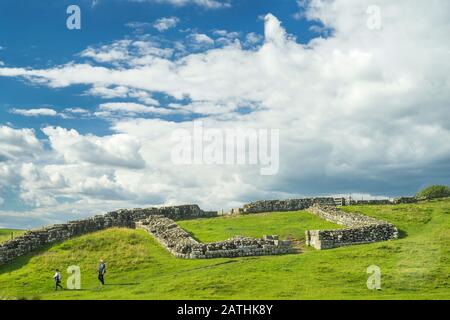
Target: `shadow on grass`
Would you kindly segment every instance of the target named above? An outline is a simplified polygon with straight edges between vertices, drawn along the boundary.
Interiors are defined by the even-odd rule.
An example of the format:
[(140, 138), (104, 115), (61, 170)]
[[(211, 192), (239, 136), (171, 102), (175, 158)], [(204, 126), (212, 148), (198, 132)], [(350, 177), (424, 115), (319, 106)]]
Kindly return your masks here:
[(47, 251), (53, 246), (58, 244), (62, 242), (54, 242), (56, 243), (48, 244), (38, 249), (24, 255), (16, 258), (10, 262), (5, 265), (1, 266), (0, 267), (0, 274), (8, 272), (11, 272), (20, 269), (29, 263), (29, 262), (33, 257), (41, 254)]
[(203, 243), (203, 241), (202, 241), (198, 238), (196, 237), (194, 233), (183, 228), (179, 226), (179, 228), (186, 232), (195, 240), (200, 243)]
[(398, 230), (398, 239), (402, 239), (408, 237), (408, 235), (407, 231), (399, 229)]

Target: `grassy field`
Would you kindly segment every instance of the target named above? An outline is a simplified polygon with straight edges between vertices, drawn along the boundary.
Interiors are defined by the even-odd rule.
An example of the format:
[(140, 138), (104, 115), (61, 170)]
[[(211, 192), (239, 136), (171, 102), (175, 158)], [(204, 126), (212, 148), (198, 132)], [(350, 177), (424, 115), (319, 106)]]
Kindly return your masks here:
[[(49, 247), (36, 254), (20, 258), (11, 264), (0, 268), (0, 297), (36, 299), (450, 299), (450, 200), (416, 204), (385, 206), (347, 206), (345, 210), (359, 212), (395, 223), (401, 231), (401, 239), (392, 241), (320, 251), (306, 247), (301, 254), (227, 259), (195, 260), (183, 260), (174, 258), (150, 236), (142, 230), (112, 229), (83, 236)], [(301, 240), (304, 230), (331, 226), (325, 222), (319, 221), (304, 212), (292, 213), (280, 213), (187, 221), (179, 223), (201, 241), (223, 240), (236, 234), (255, 236), (266, 234), (279, 234), (285, 238), (293, 237)], [(69, 265), (79, 265), (82, 271), (82, 289), (77, 291), (53, 291), (52, 275), (56, 267), (64, 271)], [(371, 265), (380, 266), (382, 274), (382, 289), (377, 291), (368, 290), (366, 284), (368, 275), (365, 270)], [(108, 263), (107, 285), (101, 288), (96, 278), (97, 261), (102, 256)]]
[(25, 232), (24, 230), (8, 229), (0, 229), (0, 243), (11, 239), (13, 235), (13, 237), (15, 237), (19, 236)]
[(237, 235), (260, 238), (264, 235), (278, 235), (283, 239), (295, 239), (304, 241), (306, 230), (317, 229), (333, 229), (342, 228), (341, 226), (325, 221), (307, 212), (295, 212), (271, 213), (242, 216), (221, 217), (212, 219), (206, 219), (188, 220), (178, 222), (179, 226), (190, 232), (193, 237), (203, 242), (207, 242), (222, 241)]

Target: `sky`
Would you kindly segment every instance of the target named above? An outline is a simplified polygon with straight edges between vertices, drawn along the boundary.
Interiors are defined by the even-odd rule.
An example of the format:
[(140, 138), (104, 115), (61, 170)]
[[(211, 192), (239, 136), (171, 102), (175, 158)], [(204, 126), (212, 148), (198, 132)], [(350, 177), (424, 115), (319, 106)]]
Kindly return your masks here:
[[(450, 183), (450, 3), (446, 0), (301, 0), (109, 0), (49, 1), (5, 0), (0, 2), (0, 227), (29, 228), (81, 218), (117, 209), (195, 203), (207, 210), (227, 210), (255, 200), (319, 196), (351, 195), (355, 198), (379, 198), (412, 195), (425, 185)], [(175, 135), (189, 136), (199, 125), (215, 138), (233, 129), (278, 134), (269, 138), (270, 152), (277, 157), (276, 170), (269, 175), (261, 173), (261, 158), (255, 163), (178, 163), (174, 161)], [(79, 18), (80, 28), (69, 28), (71, 22)], [(72, 5), (80, 9), (78, 17), (68, 8)], [(264, 140), (258, 135), (258, 152), (264, 145)], [(213, 140), (200, 137), (204, 146)], [(244, 155), (250, 157), (250, 146)]]

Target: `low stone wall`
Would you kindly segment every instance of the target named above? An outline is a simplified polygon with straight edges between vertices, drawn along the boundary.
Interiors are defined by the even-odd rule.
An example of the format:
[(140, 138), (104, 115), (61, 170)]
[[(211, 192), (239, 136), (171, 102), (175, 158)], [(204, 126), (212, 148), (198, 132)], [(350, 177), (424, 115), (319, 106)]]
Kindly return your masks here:
[(50, 244), (88, 233), (114, 227), (118, 227), (135, 228), (135, 223), (148, 217), (154, 215), (162, 215), (172, 219), (191, 219), (217, 216), (217, 212), (206, 212), (202, 210), (196, 205), (185, 205), (178, 206), (155, 208), (124, 210), (124, 209), (111, 212), (104, 215), (99, 215), (86, 219), (74, 221), (64, 224), (59, 224), (35, 230), (29, 231), (23, 235), (15, 238), (0, 245), (0, 265), (7, 263), (18, 257), (22, 256)]
[(257, 213), (270, 212), (275, 212), (292, 211), (303, 210), (315, 204), (334, 205), (334, 198), (330, 197), (325, 198), (304, 198), (298, 199), (276, 200), (266, 200), (258, 201), (250, 203), (244, 205), (241, 211), (245, 214)]
[(393, 201), (394, 204), (404, 204), (417, 203), (418, 201), (418, 199), (414, 197), (398, 197), (400, 198), (395, 198)]
[(363, 215), (354, 213), (348, 213), (340, 210), (332, 206), (325, 206), (316, 204), (307, 209), (307, 211), (318, 216), (324, 220), (349, 227), (345, 229), (327, 230), (310, 230), (306, 231), (306, 244), (320, 250), (325, 249), (329, 249), (344, 246), (389, 240), (398, 238), (398, 231), (395, 226), (387, 222)]
[(393, 202), (388, 199), (377, 200), (373, 199), (375, 200), (351, 200), (346, 202), (347, 205), (390, 205), (394, 204)]
[(279, 240), (277, 236), (266, 236), (262, 239), (258, 239), (245, 237), (237, 237), (219, 242), (205, 243), (201, 243), (197, 241), (187, 232), (179, 227), (174, 221), (163, 216), (151, 216), (144, 220), (137, 223), (137, 227), (145, 230), (151, 234), (170, 252), (175, 256), (179, 258), (192, 259), (196, 259), (251, 256), (287, 254), (293, 252), (293, 249), (290, 241)]
[[(39, 249), (49, 244), (62, 241), (80, 235), (113, 227), (142, 228), (149, 232), (174, 255), (181, 258), (213, 258), (284, 254), (294, 252), (290, 241), (283, 241), (274, 236), (270, 236), (260, 239), (237, 237), (220, 242), (208, 243), (201, 243), (197, 241), (188, 233), (176, 225), (175, 220), (186, 219), (207, 218), (219, 216), (217, 212), (205, 212), (196, 205), (186, 205), (168, 207), (126, 210), (122, 209), (82, 220), (73, 221), (27, 232), (23, 235), (0, 245), (0, 265), (10, 262), (14, 259)], [(364, 243), (394, 239), (398, 237), (398, 231), (392, 224), (359, 214), (342, 212), (335, 207), (333, 198), (306, 198), (298, 199), (260, 201), (247, 204), (242, 208), (234, 209), (233, 214), (245, 214), (266, 212), (306, 210), (328, 221), (343, 225), (348, 228), (340, 230), (311, 230), (306, 232), (306, 243), (318, 249), (327, 249), (347, 245)]]

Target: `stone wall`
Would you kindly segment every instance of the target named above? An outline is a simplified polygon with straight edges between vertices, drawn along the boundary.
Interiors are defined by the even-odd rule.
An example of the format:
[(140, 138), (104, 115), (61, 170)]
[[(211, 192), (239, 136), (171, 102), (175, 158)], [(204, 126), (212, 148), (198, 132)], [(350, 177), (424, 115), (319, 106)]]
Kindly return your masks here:
[(170, 252), (175, 256), (179, 258), (191, 259), (233, 257), (268, 255), (286, 254), (294, 251), (290, 241), (279, 240), (277, 236), (266, 236), (262, 239), (258, 239), (238, 236), (221, 242), (203, 243), (197, 241), (187, 232), (179, 227), (173, 220), (163, 216), (151, 216), (137, 223), (137, 227), (145, 230), (151, 234)]
[(395, 198), (393, 202), (395, 204), (405, 204), (416, 203), (418, 202), (417, 198), (413, 197), (398, 197), (400, 198)]
[(35, 230), (29, 231), (23, 235), (15, 238), (0, 245), (0, 265), (7, 263), (16, 258), (39, 249), (46, 245), (65, 240), (80, 235), (113, 227), (120, 227), (135, 228), (135, 223), (148, 217), (154, 215), (162, 215), (175, 220), (182, 219), (191, 219), (217, 216), (217, 212), (206, 212), (202, 210), (196, 205), (185, 205), (178, 206), (155, 208), (124, 210), (124, 209), (111, 212), (104, 215), (98, 215), (91, 218), (69, 222), (65, 224), (59, 224)]
[[(197, 241), (188, 233), (176, 225), (175, 220), (186, 219), (207, 218), (219, 216), (217, 212), (207, 212), (202, 210), (196, 205), (185, 205), (168, 207), (126, 210), (122, 209), (82, 220), (72, 221), (65, 224), (59, 224), (40, 229), (30, 231), (21, 236), (0, 245), (0, 265), (10, 262), (14, 259), (39, 249), (49, 244), (62, 241), (80, 235), (113, 227), (141, 228), (146, 230), (157, 238), (160, 243), (176, 256), (182, 258), (213, 258), (283, 254), (293, 252), (291, 242), (279, 240), (277, 236), (268, 236), (261, 239), (242, 237), (237, 237), (220, 242), (208, 243), (201, 243)], [(348, 245), (395, 239), (399, 235), (396, 227), (389, 223), (359, 214), (342, 212), (335, 207), (333, 198), (306, 198), (298, 199), (259, 201), (247, 204), (231, 211), (235, 214), (248, 214), (252, 213), (301, 210), (305, 209), (321, 218), (348, 227), (340, 230), (311, 230), (306, 232), (306, 243), (318, 249), (325, 249)]]
[(348, 200), (346, 201), (346, 205), (390, 205), (394, 204), (391, 200), (387, 199), (385, 199), (379, 200), (374, 199), (372, 200)]
[(395, 226), (387, 222), (363, 215), (354, 213), (348, 213), (340, 210), (332, 206), (325, 206), (316, 204), (307, 209), (307, 211), (318, 216), (323, 219), (341, 225), (348, 227), (344, 229), (328, 230), (310, 230), (306, 231), (306, 244), (320, 250), (333, 248), (350, 245), (369, 243), (394, 239), (398, 238), (398, 231)]
[(334, 205), (334, 198), (330, 197), (325, 198), (304, 198), (298, 199), (276, 200), (266, 200), (258, 201), (250, 203), (244, 205), (242, 209), (242, 213), (247, 214), (253, 213), (274, 212), (292, 211), (303, 210), (315, 204)]

